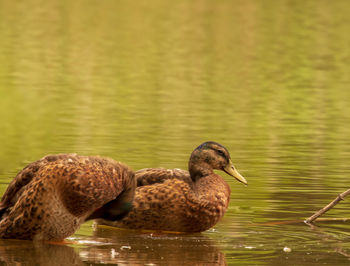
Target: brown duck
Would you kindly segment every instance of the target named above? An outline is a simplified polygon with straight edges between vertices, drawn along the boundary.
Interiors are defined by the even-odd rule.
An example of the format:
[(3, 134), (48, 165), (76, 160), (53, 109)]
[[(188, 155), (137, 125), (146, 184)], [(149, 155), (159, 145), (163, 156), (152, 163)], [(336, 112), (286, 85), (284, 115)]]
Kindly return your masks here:
[(83, 222), (90, 219), (101, 218), (108, 220), (117, 220), (126, 215), (131, 208), (136, 185), (133, 171), (126, 166), (111, 159), (91, 156), (81, 156), (73, 154), (62, 154), (58, 155), (50, 155), (30, 164), (19, 173), (9, 185), (0, 203), (0, 238), (39, 240), (49, 240), (58, 241), (62, 240), (75, 232)]
[(123, 219), (117, 222), (111, 222), (99, 219), (96, 223), (131, 229), (146, 229), (160, 231), (193, 232), (199, 232), (207, 230), (216, 224), (223, 216), (228, 207), (230, 196), (230, 187), (219, 174), (214, 173), (214, 169), (221, 170), (234, 177), (242, 183), (248, 184), (244, 177), (240, 175), (233, 165), (228, 151), (225, 147), (218, 143), (214, 142), (205, 142), (195, 149), (192, 153), (189, 160), (189, 172), (181, 169), (145, 168), (136, 172), (137, 186), (133, 205), (135, 206)]

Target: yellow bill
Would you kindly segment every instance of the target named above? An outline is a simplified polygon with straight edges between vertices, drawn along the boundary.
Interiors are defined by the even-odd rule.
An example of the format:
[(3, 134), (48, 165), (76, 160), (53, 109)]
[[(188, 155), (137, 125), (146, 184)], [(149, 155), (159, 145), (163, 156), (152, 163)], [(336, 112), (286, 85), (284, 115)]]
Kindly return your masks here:
[(230, 175), (237, 179), (238, 181), (243, 183), (243, 184), (247, 185), (247, 181), (246, 180), (235, 168), (231, 160), (229, 160), (229, 164), (227, 164), (227, 165), (224, 169), (225, 172)]

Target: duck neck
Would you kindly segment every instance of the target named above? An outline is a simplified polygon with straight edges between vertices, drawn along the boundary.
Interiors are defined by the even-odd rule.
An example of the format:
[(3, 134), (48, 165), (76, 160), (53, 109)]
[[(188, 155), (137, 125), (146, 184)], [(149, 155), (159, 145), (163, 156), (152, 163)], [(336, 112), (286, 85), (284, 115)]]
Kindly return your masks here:
[(192, 181), (195, 182), (203, 177), (213, 174), (213, 170), (211, 166), (204, 162), (199, 163), (197, 162), (195, 163), (190, 161), (189, 164), (189, 171)]

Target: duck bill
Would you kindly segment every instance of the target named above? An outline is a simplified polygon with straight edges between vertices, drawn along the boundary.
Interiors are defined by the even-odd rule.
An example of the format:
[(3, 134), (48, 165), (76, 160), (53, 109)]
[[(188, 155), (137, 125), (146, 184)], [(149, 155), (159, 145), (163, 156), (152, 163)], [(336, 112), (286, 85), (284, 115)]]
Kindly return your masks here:
[(224, 168), (224, 171), (228, 174), (232, 176), (240, 182), (241, 182), (246, 185), (247, 185), (247, 181), (246, 180), (235, 168), (231, 160), (230, 160), (228, 165)]

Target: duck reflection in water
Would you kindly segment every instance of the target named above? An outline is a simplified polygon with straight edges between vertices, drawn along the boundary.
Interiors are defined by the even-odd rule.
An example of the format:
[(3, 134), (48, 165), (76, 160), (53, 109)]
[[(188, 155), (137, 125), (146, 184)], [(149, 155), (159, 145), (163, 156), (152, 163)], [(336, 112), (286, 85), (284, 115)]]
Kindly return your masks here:
[(85, 262), (90, 263), (116, 264), (120, 265), (124, 264), (137, 265), (226, 265), (224, 254), (218, 249), (216, 241), (202, 234), (183, 235), (169, 234), (134, 233), (133, 231), (101, 226), (95, 227), (94, 239), (103, 239), (109, 243), (105, 245), (97, 245), (79, 249), (80, 258)]
[(30, 241), (8, 240), (0, 240), (0, 265), (41, 265), (45, 266), (50, 265), (50, 266), (69, 265), (85, 265), (80, 258), (73, 248), (62, 244), (58, 245), (48, 244), (41, 241)]

